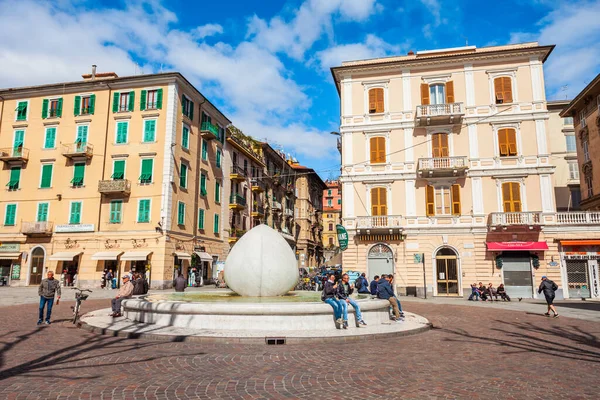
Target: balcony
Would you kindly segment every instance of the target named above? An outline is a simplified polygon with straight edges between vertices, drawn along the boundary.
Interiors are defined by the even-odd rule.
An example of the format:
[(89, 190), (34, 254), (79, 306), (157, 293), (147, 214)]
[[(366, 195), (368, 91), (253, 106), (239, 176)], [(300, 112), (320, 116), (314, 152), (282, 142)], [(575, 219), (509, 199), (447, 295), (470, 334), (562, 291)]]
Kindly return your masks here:
[(465, 113), (464, 104), (461, 102), (457, 103), (442, 104), (428, 105), (423, 105), (417, 106), (416, 113), (416, 119), (417, 125), (422, 126), (458, 124), (462, 122), (462, 118)]
[(559, 225), (600, 225), (600, 212), (556, 212), (556, 223)]
[(425, 178), (450, 177), (461, 177), (465, 175), (468, 168), (468, 162), (467, 157), (463, 156), (457, 157), (426, 158), (420, 158), (418, 162), (418, 172), (420, 177)]
[(13, 148), (0, 148), (0, 161), (3, 161), (7, 163), (18, 163), (16, 162), (27, 163), (29, 156), (29, 149), (21, 147), (15, 147)]
[(264, 212), (264, 207), (257, 205), (253, 205), (252, 209), (251, 216), (255, 218), (260, 218), (264, 217), (265, 211)]
[(99, 181), (98, 187), (98, 191), (102, 194), (109, 195), (113, 194), (124, 195), (129, 195), (131, 191), (131, 181), (124, 179), (118, 180), (103, 180)]
[(246, 232), (246, 230), (232, 228), (230, 231), (230, 236), (229, 234), (228, 242), (229, 244), (233, 244), (237, 242)]
[(204, 121), (206, 122), (202, 122), (200, 132), (201, 137), (206, 140), (218, 139), (219, 137), (219, 130), (218, 126), (212, 124), (212, 123), (208, 122)]
[(272, 201), (271, 204), (271, 209), (275, 212), (281, 212), (282, 210), (282, 205), (281, 203), (276, 201)]
[(290, 218), (294, 218), (294, 210), (290, 209), (286, 209), (284, 212), (285, 217)]
[(356, 228), (359, 230), (367, 230), (367, 234), (371, 231), (382, 230), (401, 229), (402, 227), (402, 216), (398, 215), (391, 215), (387, 216), (362, 216), (356, 218)]
[(21, 222), (21, 233), (28, 236), (48, 236), (52, 235), (53, 231), (53, 222), (43, 221), (45, 222)]
[(242, 181), (246, 179), (247, 175), (247, 171), (246, 171), (242, 168), (236, 165), (235, 165), (231, 167), (230, 175), (230, 179), (234, 181)]
[(230, 197), (229, 208), (233, 210), (243, 210), (246, 206), (246, 198), (238, 194), (232, 194)]
[(265, 192), (266, 190), (266, 186), (264, 182), (259, 178), (254, 178), (252, 179), (251, 188), (252, 192), (259, 193)]
[(79, 142), (71, 144), (62, 144), (62, 155), (68, 158), (83, 158), (90, 159), (93, 155), (93, 145), (89, 143), (85, 142)]
[(495, 213), (491, 213), (489, 217), (489, 226), (494, 230), (498, 227), (505, 229), (509, 227), (529, 227), (530, 230), (543, 224), (542, 212), (497, 212)]
[(294, 185), (291, 183), (289, 183), (285, 185), (285, 191), (286, 195), (293, 195), (295, 191), (294, 189)]

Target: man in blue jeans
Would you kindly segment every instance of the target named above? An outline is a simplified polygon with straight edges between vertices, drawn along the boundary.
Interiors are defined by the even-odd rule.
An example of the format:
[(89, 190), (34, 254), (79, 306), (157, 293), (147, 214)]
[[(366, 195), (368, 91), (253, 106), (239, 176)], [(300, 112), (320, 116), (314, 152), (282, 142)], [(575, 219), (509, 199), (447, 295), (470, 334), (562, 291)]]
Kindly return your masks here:
[(44, 309), (47, 305), (47, 310), (45, 322), (48, 326), (50, 323), (51, 314), (55, 296), (55, 292), (57, 295), (57, 305), (60, 298), (61, 294), (60, 284), (58, 280), (54, 279), (54, 273), (51, 271), (47, 271), (47, 278), (42, 280), (39, 286), (38, 290), (38, 294), (40, 297), (39, 313), (39, 317), (37, 325), (41, 325), (44, 319)]
[(367, 325), (363, 319), (359, 305), (350, 297), (354, 290), (353, 286), (349, 284), (349, 274), (343, 274), (341, 283), (338, 285), (337, 292), (337, 296), (339, 300), (342, 307), (343, 324), (343, 328), (347, 330), (348, 324), (348, 304), (354, 307), (356, 318), (356, 326), (360, 328), (360, 325)]
[(336, 297), (336, 293), (338, 285), (335, 281), (335, 274), (331, 273), (328, 276), (328, 280), (324, 283), (324, 287), (322, 295), (322, 300), (333, 308), (335, 321), (336, 320), (337, 327), (339, 330), (343, 323), (342, 316), (342, 306), (339, 301)]

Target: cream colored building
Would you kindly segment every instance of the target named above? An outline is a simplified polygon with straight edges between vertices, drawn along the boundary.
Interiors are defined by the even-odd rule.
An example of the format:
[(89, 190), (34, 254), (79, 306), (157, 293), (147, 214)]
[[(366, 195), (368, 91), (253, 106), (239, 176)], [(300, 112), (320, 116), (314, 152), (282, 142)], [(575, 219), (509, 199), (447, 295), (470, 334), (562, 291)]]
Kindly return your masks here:
[(4, 268), (8, 267), (11, 285), (36, 285), (49, 269), (60, 275), (64, 271), (67, 280), (84, 287), (100, 287), (103, 269), (113, 269), (119, 275), (132, 270), (146, 273), (153, 288), (170, 287), (177, 269), (189, 276), (193, 266), (211, 279), (213, 261), (224, 260), (228, 246), (221, 232), (229, 209), (218, 193), (229, 184), (229, 173), (223, 173), (225, 130), (230, 121), (179, 73), (118, 77), (113, 73), (95, 73), (95, 69), (81, 81), (0, 90), (0, 160), (3, 166), (0, 177), (4, 183), (0, 203), (0, 259)]
[(423, 295), (423, 291), (438, 296), (461, 296), (470, 294), (470, 283), (480, 282), (506, 285), (508, 293), (516, 297), (534, 297), (542, 275), (546, 275), (560, 285), (558, 296), (578, 296), (581, 286), (593, 287), (588, 296), (598, 297), (598, 267), (595, 261), (585, 267), (585, 281), (566, 246), (583, 238), (600, 238), (600, 214), (558, 211), (555, 193), (556, 167), (552, 154), (554, 147), (550, 140), (549, 112), (544, 87), (543, 64), (554, 47), (530, 43), (513, 45), (479, 48), (475, 46), (410, 53), (405, 56), (347, 62), (331, 70), (341, 98), (342, 218), (350, 239), (349, 248), (343, 254), (343, 268), (366, 272), (370, 277), (384, 273), (395, 274), (395, 283), (400, 293)]

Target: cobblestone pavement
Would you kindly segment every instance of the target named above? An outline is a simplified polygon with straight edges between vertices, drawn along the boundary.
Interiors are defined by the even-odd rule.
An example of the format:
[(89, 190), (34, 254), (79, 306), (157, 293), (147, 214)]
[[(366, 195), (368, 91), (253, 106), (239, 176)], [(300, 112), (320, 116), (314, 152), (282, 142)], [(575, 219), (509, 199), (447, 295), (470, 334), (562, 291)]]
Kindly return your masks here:
[[(546, 399), (552, 398), (597, 399), (600, 395), (598, 369), (600, 365), (600, 323), (568, 318), (549, 319), (529, 312), (407, 301), (404, 308), (427, 317), (435, 325), (433, 330), (416, 336), (382, 339), (356, 344), (324, 345), (244, 346), (236, 345), (156, 342), (100, 336), (75, 328), (67, 320), (70, 302), (55, 307), (55, 322), (49, 326), (36, 327), (36, 304), (0, 307), (0, 399), (185, 399), (194, 398), (217, 399), (267, 399), (326, 398), (330, 399), (425, 398)], [(83, 305), (88, 310), (107, 307), (107, 300), (90, 300)]]

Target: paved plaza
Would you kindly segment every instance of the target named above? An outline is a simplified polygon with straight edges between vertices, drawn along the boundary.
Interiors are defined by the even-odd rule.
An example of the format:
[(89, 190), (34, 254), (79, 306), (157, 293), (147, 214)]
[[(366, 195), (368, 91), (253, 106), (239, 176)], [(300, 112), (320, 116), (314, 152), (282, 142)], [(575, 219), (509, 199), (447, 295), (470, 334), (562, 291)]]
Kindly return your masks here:
[[(0, 399), (187, 399), (191, 398), (228, 399), (326, 398), (333, 399), (417, 398), (481, 398), (530, 399), (564, 398), (597, 399), (600, 392), (598, 369), (600, 362), (600, 322), (565, 316), (570, 310), (562, 306), (563, 317), (549, 320), (539, 314), (545, 309), (541, 304), (522, 304), (522, 309), (505, 309), (503, 304), (474, 304), (456, 301), (446, 304), (440, 299), (429, 301), (407, 301), (403, 301), (405, 309), (428, 318), (435, 327), (428, 332), (408, 337), (387, 338), (355, 343), (268, 346), (139, 340), (102, 336), (76, 328), (68, 322), (70, 301), (55, 307), (54, 322), (51, 326), (35, 326), (37, 305), (33, 303), (1, 307)], [(600, 303), (570, 302), (570, 309), (586, 308), (582, 313), (597, 314)], [(108, 300), (96, 299), (85, 302), (85, 310), (105, 308)], [(1, 291), (4, 305), (9, 291)]]

